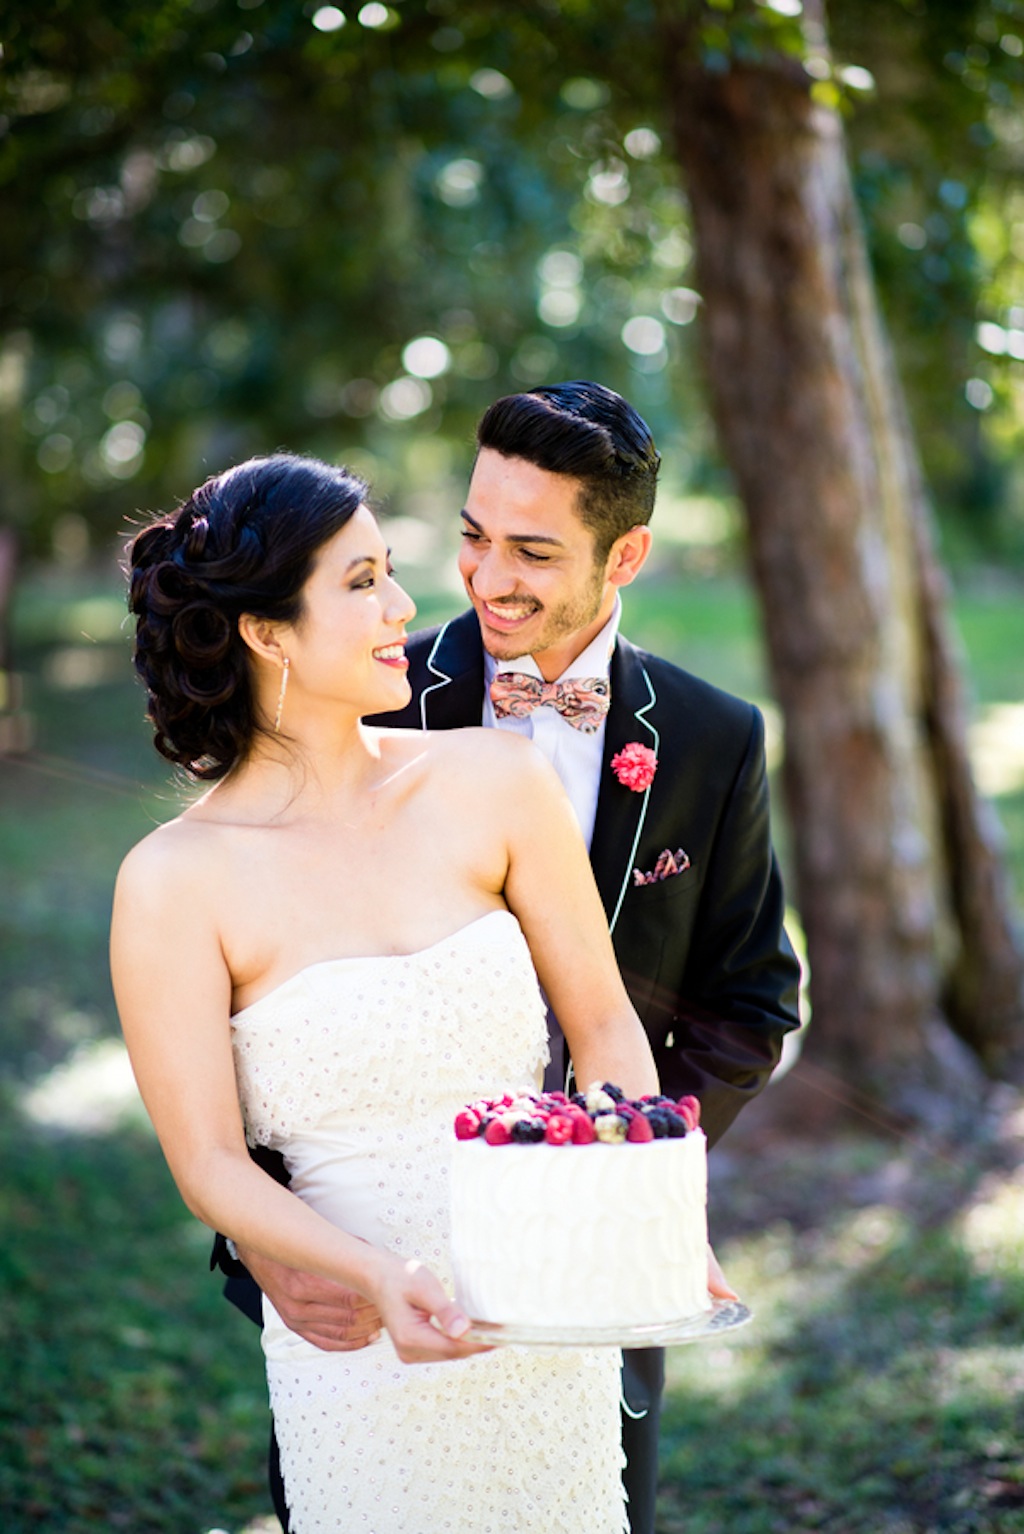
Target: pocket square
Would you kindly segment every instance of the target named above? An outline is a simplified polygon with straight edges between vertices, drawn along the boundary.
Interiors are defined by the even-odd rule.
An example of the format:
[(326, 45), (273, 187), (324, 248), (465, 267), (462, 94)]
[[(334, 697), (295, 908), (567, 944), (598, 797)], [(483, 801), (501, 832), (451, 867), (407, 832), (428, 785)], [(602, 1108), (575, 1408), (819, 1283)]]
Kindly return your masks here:
[(690, 858), (684, 850), (678, 849), (674, 853), (667, 849), (660, 854), (652, 871), (646, 872), (638, 868), (633, 869), (634, 886), (643, 886), (662, 881), (680, 874), (690, 867)]

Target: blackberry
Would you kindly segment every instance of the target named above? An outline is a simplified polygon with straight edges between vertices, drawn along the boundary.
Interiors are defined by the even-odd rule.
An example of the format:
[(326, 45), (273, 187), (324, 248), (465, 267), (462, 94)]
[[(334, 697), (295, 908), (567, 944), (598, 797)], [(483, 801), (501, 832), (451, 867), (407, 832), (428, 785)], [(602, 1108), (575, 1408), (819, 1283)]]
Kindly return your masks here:
[(537, 1118), (517, 1120), (512, 1126), (510, 1132), (511, 1140), (515, 1143), (539, 1143), (545, 1139), (546, 1126), (544, 1120)]

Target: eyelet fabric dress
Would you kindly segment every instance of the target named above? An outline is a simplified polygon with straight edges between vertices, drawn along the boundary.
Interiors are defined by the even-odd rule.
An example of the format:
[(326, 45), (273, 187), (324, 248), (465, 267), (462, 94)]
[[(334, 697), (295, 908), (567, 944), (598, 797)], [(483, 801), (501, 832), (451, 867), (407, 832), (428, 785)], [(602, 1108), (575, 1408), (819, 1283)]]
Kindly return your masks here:
[[(332, 959), (309, 966), (231, 1019), (235, 1064), (247, 1138), (283, 1153), (294, 1193), (340, 1227), (400, 1256), (428, 1264), (451, 1294), (449, 1205), (454, 1115), (465, 1102), (535, 1085), (547, 1055), (546, 1011), (524, 937), (513, 914), (496, 909), (416, 954)], [(506, 1348), (452, 1363), (405, 1365), (387, 1338), (358, 1352), (324, 1353), (289, 1330), (265, 1298), (263, 1347), (293, 1534), (525, 1534), (620, 1534), (627, 1528), (621, 1479), (620, 1356), (617, 1350)]]

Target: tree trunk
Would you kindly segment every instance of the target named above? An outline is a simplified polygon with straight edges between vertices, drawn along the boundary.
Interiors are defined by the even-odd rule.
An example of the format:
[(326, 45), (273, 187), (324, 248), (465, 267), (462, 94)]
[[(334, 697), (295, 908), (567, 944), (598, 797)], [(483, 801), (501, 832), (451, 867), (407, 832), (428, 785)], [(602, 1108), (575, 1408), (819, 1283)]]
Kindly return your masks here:
[(0, 527), (0, 757), (23, 752), (29, 748), (32, 738), (32, 723), (30, 717), (21, 709), (21, 678), (12, 671), (11, 614), (17, 564), (17, 539), (13, 529), (5, 525)]
[(950, 1050), (949, 1022), (994, 1071), (1007, 1070), (1024, 1022), (1024, 972), (991, 825), (972, 783), (965, 744), (965, 710), (925, 494), (874, 291), (853, 195), (839, 115), (814, 100), (812, 80), (798, 59), (766, 54), (716, 72), (702, 65), (693, 42), (701, 6), (662, 6), (660, 23), (672, 95), (675, 139), (692, 213), (707, 373), (719, 437), (745, 506), (753, 571), (761, 605), (773, 682), (786, 721), (784, 788), (792, 829), (798, 902), (806, 928), (814, 1019), (808, 1047), (857, 1087), (917, 1116), (958, 1085), (964, 1051)]

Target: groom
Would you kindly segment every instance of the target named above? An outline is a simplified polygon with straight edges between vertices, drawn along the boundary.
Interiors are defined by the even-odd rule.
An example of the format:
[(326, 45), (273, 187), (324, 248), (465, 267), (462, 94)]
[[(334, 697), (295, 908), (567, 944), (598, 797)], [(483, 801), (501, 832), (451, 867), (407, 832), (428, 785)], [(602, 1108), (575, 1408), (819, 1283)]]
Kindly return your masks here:
[[(762, 720), (754, 707), (633, 646), (619, 633), (620, 591), (640, 573), (649, 553), (659, 456), (645, 422), (623, 398), (595, 383), (575, 381), (497, 400), (478, 426), (478, 451), (464, 510), (459, 566), (472, 609), (438, 629), (413, 636), (407, 648), (413, 697), (406, 710), (373, 722), (435, 730), (482, 724), (530, 735), (559, 772), (587, 842), (625, 985), (651, 1040), (664, 1092), (699, 1096), (709, 1144), (713, 1144), (772, 1074), (785, 1033), (797, 1026), (798, 966), (783, 929), (783, 893), (770, 841)], [(623, 1436), (631, 1534), (653, 1534), (664, 1353), (646, 1348), (624, 1353)], [(287, 1293), (275, 1291), (276, 1273), (257, 1274), (291, 1326), (324, 1347), (358, 1346), (375, 1321), (347, 1308), (342, 1289), (293, 1275)], [(546, 1084), (564, 1085), (565, 1044), (552, 1017), (552, 1062)]]

